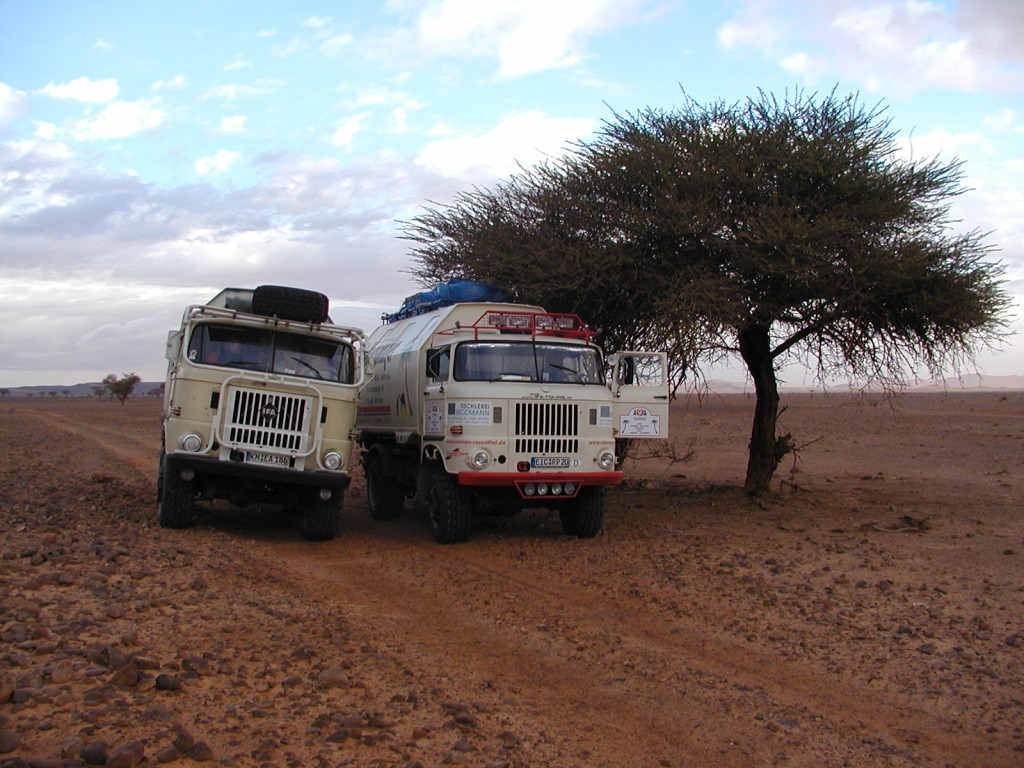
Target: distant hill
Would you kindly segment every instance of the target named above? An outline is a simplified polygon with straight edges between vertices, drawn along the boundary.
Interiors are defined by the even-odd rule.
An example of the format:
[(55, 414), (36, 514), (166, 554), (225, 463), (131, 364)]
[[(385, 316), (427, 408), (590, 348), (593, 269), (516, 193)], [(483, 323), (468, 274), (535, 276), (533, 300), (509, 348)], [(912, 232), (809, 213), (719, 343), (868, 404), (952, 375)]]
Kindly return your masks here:
[[(975, 391), (979, 392), (994, 391), (1024, 391), (1024, 375), (1000, 375), (994, 376), (971, 374), (960, 377), (949, 377), (938, 380), (931, 380), (914, 383), (907, 387), (906, 392), (940, 392)], [(715, 379), (709, 379), (706, 383), (706, 391), (718, 394), (754, 394), (754, 385), (749, 382), (740, 382)], [(779, 389), (784, 393), (821, 391), (821, 386), (797, 385), (782, 383)], [(849, 389), (848, 384), (836, 383), (828, 386), (828, 392), (841, 393)]]
[(940, 380), (932, 380), (910, 388), (914, 391), (955, 391), (959, 390), (986, 391), (1002, 390), (1013, 391), (1019, 391), (1024, 390), (1024, 376), (1016, 375), (1008, 375), (994, 376), (971, 374), (960, 377), (950, 377)]
[[(958, 378), (950, 377), (940, 380), (931, 380), (912, 385), (906, 390), (910, 392), (975, 391), (1024, 391), (1024, 376), (1012, 375), (992, 376), (973, 374)], [(64, 385), (8, 387), (8, 397), (68, 398), (93, 397), (95, 387), (103, 386), (99, 381), (68, 386)], [(707, 381), (707, 391), (719, 394), (754, 393), (753, 385), (749, 383), (713, 379)], [(132, 397), (148, 396), (161, 386), (164, 382), (139, 382)], [(820, 391), (820, 387), (800, 386), (789, 386), (783, 383), (779, 388), (784, 392)], [(829, 391), (839, 393), (847, 390), (844, 385), (837, 384), (829, 386)]]
[[(61, 398), (70, 398), (91, 397), (95, 396), (95, 389), (103, 386), (99, 381), (72, 385), (45, 385), (14, 387), (0, 387), (8, 391), (6, 397)], [(141, 382), (135, 386), (133, 397), (148, 396), (155, 390), (162, 386), (164, 382)]]

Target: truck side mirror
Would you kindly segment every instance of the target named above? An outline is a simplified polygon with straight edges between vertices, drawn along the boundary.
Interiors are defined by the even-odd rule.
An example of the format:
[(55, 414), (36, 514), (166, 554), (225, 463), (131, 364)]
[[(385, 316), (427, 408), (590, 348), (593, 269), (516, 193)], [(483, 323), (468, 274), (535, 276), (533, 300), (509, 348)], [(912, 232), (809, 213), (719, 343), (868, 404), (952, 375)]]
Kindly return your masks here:
[(445, 381), (448, 377), (450, 354), (450, 348), (446, 347), (428, 350), (426, 357), (426, 376), (431, 379)]

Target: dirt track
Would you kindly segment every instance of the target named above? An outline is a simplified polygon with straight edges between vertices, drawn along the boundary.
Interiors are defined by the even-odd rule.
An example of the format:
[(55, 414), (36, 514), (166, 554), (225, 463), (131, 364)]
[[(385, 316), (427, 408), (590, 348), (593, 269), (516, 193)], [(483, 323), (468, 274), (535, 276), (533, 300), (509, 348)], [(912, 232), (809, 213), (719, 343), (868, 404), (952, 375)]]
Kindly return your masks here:
[(0, 759), (79, 759), (105, 747), (109, 766), (204, 761), (233, 765), (528, 766), (1018, 766), (1024, 764), (1024, 465), (1024, 393), (908, 395), (895, 410), (877, 399), (791, 395), (781, 424), (803, 448), (777, 474), (779, 494), (757, 503), (739, 492), (752, 400), (740, 394), (677, 404), (671, 427), (679, 450), (695, 453), (685, 465), (647, 458), (626, 469), (632, 482), (611, 494), (605, 532), (589, 542), (563, 536), (556, 516), (540, 512), (480, 521), (468, 543), (441, 547), (414, 512), (397, 522), (374, 522), (365, 514), (360, 476), (349, 493), (342, 533), (336, 541), (311, 545), (271, 510), (210, 509), (189, 532), (156, 529), (152, 499), (159, 428), (158, 402), (5, 400), (0, 406), (1, 631)]

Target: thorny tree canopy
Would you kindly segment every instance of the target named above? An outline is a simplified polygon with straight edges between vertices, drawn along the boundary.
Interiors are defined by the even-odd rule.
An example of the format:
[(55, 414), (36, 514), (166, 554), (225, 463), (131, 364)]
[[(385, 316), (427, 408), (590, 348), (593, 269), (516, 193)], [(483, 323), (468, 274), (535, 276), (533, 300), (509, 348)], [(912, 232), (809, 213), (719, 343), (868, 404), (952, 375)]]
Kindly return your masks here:
[[(501, 284), (523, 299), (540, 303), (555, 311), (576, 311), (601, 327), (608, 347), (664, 345), (689, 367), (739, 352), (754, 382), (760, 404), (750, 451), (779, 452), (774, 432), (777, 409), (777, 371), (786, 358), (800, 358), (825, 377), (840, 373), (897, 388), (922, 365), (933, 374), (968, 363), (977, 349), (1000, 339), (1009, 302), (1000, 282), (1001, 271), (979, 231), (954, 231), (948, 205), (963, 192), (961, 162), (903, 158), (884, 110), (862, 106), (857, 97), (817, 96), (797, 91), (781, 102), (767, 93), (741, 103), (703, 106), (687, 98), (681, 108), (615, 115), (592, 141), (579, 143), (564, 157), (524, 171), (493, 190), (477, 189), (459, 195), (451, 205), (431, 207), (406, 225), (405, 235), (417, 243), (415, 274), (427, 283), (457, 275)], [(778, 460), (768, 457), (769, 477)]]

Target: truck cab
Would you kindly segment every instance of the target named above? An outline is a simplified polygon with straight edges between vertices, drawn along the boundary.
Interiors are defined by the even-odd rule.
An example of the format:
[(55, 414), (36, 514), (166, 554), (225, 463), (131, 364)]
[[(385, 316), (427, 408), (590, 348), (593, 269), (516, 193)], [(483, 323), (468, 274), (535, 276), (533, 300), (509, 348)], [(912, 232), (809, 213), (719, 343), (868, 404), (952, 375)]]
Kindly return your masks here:
[(344, 493), (351, 481), (352, 439), (359, 391), (369, 376), (363, 331), (331, 323), (326, 296), (314, 291), (281, 286), (260, 286), (255, 289), (227, 288), (205, 304), (186, 307), (180, 328), (169, 333), (161, 453), (158, 475), (158, 520), (161, 526), (184, 529), (193, 524), (195, 500), (225, 499), (241, 508), (256, 502), (272, 503), (299, 515), (302, 534), (309, 540), (332, 539), (338, 532)]
[(394, 316), (368, 338), (375, 374), (361, 395), (355, 437), (362, 448), (370, 514), (381, 520), (399, 516), (406, 498), (427, 509), (435, 537), (446, 544), (467, 539), (476, 514), (511, 514), (525, 507), (545, 507), (558, 512), (564, 531), (584, 539), (597, 535), (603, 526), (606, 487), (620, 483), (623, 475), (616, 464), (616, 437), (667, 437), (668, 386), (664, 353), (620, 354), (609, 377), (600, 349), (592, 341), (594, 334), (576, 315), (546, 312), (542, 307), (498, 302), (457, 301), (422, 312)]

